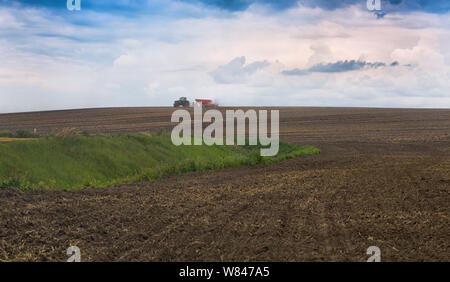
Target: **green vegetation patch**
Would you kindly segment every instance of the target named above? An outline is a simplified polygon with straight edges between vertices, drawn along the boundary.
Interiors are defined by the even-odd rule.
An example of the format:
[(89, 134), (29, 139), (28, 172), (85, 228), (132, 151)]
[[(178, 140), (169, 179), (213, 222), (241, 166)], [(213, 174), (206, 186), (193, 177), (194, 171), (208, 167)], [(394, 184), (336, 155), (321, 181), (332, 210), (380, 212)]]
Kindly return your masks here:
[(2, 130), (0, 132), (0, 137), (11, 138), (38, 138), (39, 136), (38, 134), (24, 130), (18, 130), (14, 132), (10, 131)]
[(278, 155), (271, 157), (260, 157), (260, 146), (174, 146), (171, 141), (170, 134), (163, 133), (158, 135), (142, 134), (54, 137), (45, 137), (32, 142), (16, 141), (0, 144), (0, 188), (14, 187), (21, 189), (72, 189), (86, 187), (104, 187), (122, 183), (131, 183), (159, 178), (164, 175), (245, 165), (276, 162), (298, 156), (312, 154), (317, 154), (321, 151), (311, 146), (302, 147), (295, 145), (281, 142)]

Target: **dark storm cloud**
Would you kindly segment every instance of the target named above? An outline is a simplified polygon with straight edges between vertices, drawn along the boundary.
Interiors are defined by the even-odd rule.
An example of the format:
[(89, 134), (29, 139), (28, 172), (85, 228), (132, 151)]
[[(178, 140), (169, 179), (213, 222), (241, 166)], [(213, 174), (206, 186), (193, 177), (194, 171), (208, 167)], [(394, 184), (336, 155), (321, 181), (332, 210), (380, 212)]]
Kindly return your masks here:
[(231, 11), (240, 11), (245, 10), (251, 5), (256, 3), (261, 4), (265, 4), (269, 6), (275, 10), (283, 10), (291, 7), (297, 4), (298, 0), (179, 0), (181, 1), (200, 4), (211, 7), (215, 7), (226, 10)]
[[(274, 9), (280, 10), (292, 7), (297, 4), (297, 0), (168, 0), (164, 1), (156, 0), (152, 1), (132, 0), (81, 0), (83, 8), (102, 12), (120, 13), (133, 12), (139, 13), (140, 12), (146, 13), (152, 11), (159, 11), (164, 10), (164, 6), (172, 3), (181, 2), (197, 5), (202, 5), (208, 7), (217, 8), (230, 11), (239, 11), (246, 10), (250, 5), (255, 3), (266, 4)], [(67, 0), (0, 0), (0, 5), (19, 5), (37, 7), (43, 7), (51, 9), (66, 9)]]
[[(327, 10), (333, 10), (347, 7), (353, 5), (359, 5), (365, 8), (366, 6), (366, 0), (277, 0), (198, 0), (180, 0), (182, 1), (194, 3), (201, 3), (207, 6), (214, 6), (224, 10), (235, 11), (239, 11), (247, 9), (252, 4), (266, 4), (276, 10), (281, 10), (293, 7), (298, 4), (308, 7), (319, 8)], [(433, 13), (447, 13), (450, 9), (450, 0), (381, 0), (382, 4), (383, 10), (387, 12), (398, 12), (421, 11)]]
[(343, 72), (363, 69), (364, 68), (375, 68), (382, 67), (386, 66), (386, 64), (381, 62), (372, 63), (358, 60), (359, 61), (353, 60), (346, 60), (344, 61), (339, 61), (334, 63), (320, 64), (315, 65), (308, 69), (311, 72)]
[[(365, 6), (367, 1), (365, 0), (299, 0), (299, 4), (300, 3), (306, 6), (313, 7), (318, 7), (329, 10), (332, 10), (345, 7), (352, 5), (356, 5), (361, 4)], [(436, 0), (425, 1), (421, 0), (381, 0), (382, 4), (387, 5), (397, 5), (402, 3), (403, 2), (435, 2)], [(437, 0), (438, 2), (441, 0)]]
[[(268, 6), (274, 11), (284, 10), (299, 5), (316, 8), (321, 8), (327, 10), (333, 10), (347, 7), (353, 5), (358, 5), (365, 9), (366, 5), (366, 0), (169, 0), (165, 1), (157, 0), (151, 1), (129, 0), (117, 0), (113, 1), (107, 0), (81, 0), (83, 8), (100, 12), (119, 14), (135, 13), (136, 14), (164, 14), (168, 5), (178, 2), (189, 3), (195, 5), (201, 5), (207, 7), (220, 9), (233, 12), (246, 10), (251, 4), (263, 4)], [(447, 13), (450, 9), (450, 0), (381, 0), (383, 11), (388, 13), (393, 12), (399, 12), (422, 11), (432, 13)], [(4, 5), (8, 6), (15, 5), (42, 7), (59, 10), (66, 9), (66, 0), (0, 0), (0, 5)]]
[[(192, 16), (189, 11), (184, 10), (182, 13), (174, 12), (173, 5), (181, 2), (181, 0), (152, 0), (148, 1), (138, 0), (81, 0), (81, 11), (89, 11), (114, 15), (130, 17), (143, 15), (146, 16), (150, 15), (167, 16)], [(0, 6), (30, 7), (39, 8), (43, 8), (60, 13), (68, 13), (72, 16), (77, 13), (67, 12), (67, 0), (0, 0)]]
[[(298, 76), (301, 75), (305, 75), (316, 72), (321, 73), (336, 73), (352, 71), (359, 70), (366, 68), (374, 68), (387, 67), (386, 63), (381, 62), (377, 62), (373, 63), (359, 60), (347, 60), (343, 61), (339, 61), (334, 63), (325, 63), (317, 64), (307, 69), (295, 69), (282, 71), (282, 75), (294, 75)], [(389, 65), (391, 66), (397, 66), (399, 62), (394, 62)]]
[[(421, 11), (431, 13), (447, 13), (450, 9), (450, 0), (381, 0), (382, 9), (385, 13), (400, 12), (404, 12)], [(367, 0), (301, 0), (298, 2), (305, 6), (310, 7), (316, 7), (328, 10), (333, 10), (346, 7), (352, 5), (360, 5), (365, 9)]]
[(295, 68), (296, 69), (282, 71), (281, 73), (284, 75), (299, 76), (303, 75), (307, 75), (311, 73), (307, 70)]

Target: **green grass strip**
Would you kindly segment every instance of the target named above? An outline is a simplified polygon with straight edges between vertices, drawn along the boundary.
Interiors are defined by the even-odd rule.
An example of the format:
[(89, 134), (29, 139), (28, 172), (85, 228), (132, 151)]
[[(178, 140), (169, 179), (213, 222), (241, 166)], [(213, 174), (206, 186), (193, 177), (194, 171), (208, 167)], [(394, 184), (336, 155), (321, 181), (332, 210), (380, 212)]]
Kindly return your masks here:
[(311, 154), (317, 154), (321, 151), (311, 146), (299, 146), (281, 142), (278, 155), (271, 157), (260, 157), (260, 146), (174, 146), (171, 141), (170, 134), (163, 133), (154, 135), (136, 134), (58, 137), (46, 137), (33, 141), (16, 141), (0, 144), (0, 188), (14, 187), (20, 189), (63, 189), (67, 190), (88, 187), (105, 187), (117, 184), (129, 183), (157, 179), (163, 176), (191, 171), (198, 171), (245, 165), (251, 165), (277, 162), (294, 157)]

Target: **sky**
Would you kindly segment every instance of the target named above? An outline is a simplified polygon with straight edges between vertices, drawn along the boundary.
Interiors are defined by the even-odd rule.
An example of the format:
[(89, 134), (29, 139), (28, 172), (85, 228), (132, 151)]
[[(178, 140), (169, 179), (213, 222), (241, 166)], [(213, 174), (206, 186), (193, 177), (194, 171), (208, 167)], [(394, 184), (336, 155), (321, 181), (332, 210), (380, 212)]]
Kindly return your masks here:
[(365, 0), (147, 0), (81, 0), (81, 10), (68, 11), (66, 0), (0, 0), (0, 113), (96, 107), (137, 106), (171, 106), (174, 100), (184, 95), (191, 100), (198, 98), (212, 98), (222, 105), (237, 106), (337, 106), (450, 108), (450, 0), (381, 0), (381, 11), (369, 10)]

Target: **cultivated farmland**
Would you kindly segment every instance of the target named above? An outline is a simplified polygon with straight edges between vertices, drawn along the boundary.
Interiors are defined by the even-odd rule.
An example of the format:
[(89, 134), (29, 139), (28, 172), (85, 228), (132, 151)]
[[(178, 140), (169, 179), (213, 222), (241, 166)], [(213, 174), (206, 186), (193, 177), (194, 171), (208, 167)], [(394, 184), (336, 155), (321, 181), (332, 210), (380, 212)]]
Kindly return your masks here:
[[(66, 261), (65, 251), (71, 244), (80, 247), (83, 261), (323, 261), (366, 261), (366, 248), (373, 245), (380, 247), (383, 261), (450, 261), (450, 110), (339, 108), (315, 108), (293, 107), (280, 109), (280, 136), (282, 140), (300, 145), (311, 145), (321, 149), (321, 154), (291, 159), (278, 163), (181, 174), (170, 176), (157, 180), (98, 189), (92, 188), (71, 191), (43, 190), (26, 191), (11, 189), (0, 189), (0, 261), (28, 260)], [(173, 108), (110, 108), (11, 114), (0, 115), (0, 130), (37, 130), (38, 134), (57, 132), (65, 128), (75, 128), (92, 133), (145, 132), (171, 128), (170, 118)]]

